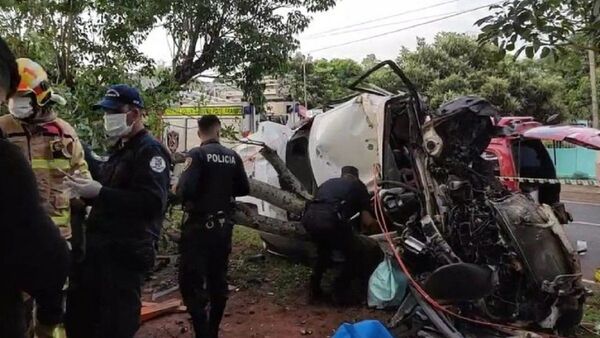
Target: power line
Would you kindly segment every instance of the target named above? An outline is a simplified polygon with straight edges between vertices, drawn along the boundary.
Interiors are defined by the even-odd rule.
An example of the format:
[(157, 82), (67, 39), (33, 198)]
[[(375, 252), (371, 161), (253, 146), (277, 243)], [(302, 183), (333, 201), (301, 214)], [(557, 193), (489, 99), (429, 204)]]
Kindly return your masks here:
[(365, 21), (344, 26), (335, 28), (329, 30), (316, 33), (312, 34), (306, 37), (312, 37), (337, 31), (362, 25), (387, 19), (404, 15), (421, 11), (442, 6), (447, 4), (454, 3), (461, 0), (450, 0), (424, 7), (402, 12), (387, 16), (373, 19)]
[(312, 50), (307, 53), (311, 53), (329, 49), (339, 47), (380, 37), (385, 36), (399, 32), (418, 27), (443, 20), (461, 15), (467, 13), (482, 9), (501, 2), (500, 1), (462, 11), (458, 13), (447, 15), (443, 17), (416, 24), (398, 29), (391, 31), (379, 34), (370, 36), (363, 38), (342, 43)]
[(391, 26), (399, 24), (412, 22), (417, 21), (434, 18), (437, 18), (451, 14), (456, 14), (460, 12), (449, 12), (433, 15), (426, 16), (410, 19), (389, 23), (366, 27), (349, 30), (340, 31), (325, 35), (321, 35), (317, 37), (311, 38), (307, 38), (308, 40), (317, 39), (333, 36), (346, 34), (356, 32), (374, 29), (384, 27)]

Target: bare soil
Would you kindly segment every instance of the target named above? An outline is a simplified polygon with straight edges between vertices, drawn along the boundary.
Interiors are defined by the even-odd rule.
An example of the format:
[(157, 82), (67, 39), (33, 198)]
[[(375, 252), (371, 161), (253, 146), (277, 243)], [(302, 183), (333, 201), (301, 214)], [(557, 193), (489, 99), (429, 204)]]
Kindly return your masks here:
[[(330, 304), (309, 304), (307, 294), (307, 281), (310, 271), (306, 266), (295, 264), (281, 258), (262, 253), (262, 246), (257, 234), (253, 231), (238, 227), (234, 234), (234, 248), (231, 256), (229, 277), (231, 291), (220, 333), (220, 338), (237, 338), (254, 337), (258, 338), (305, 337), (330, 337), (342, 323), (371, 319), (387, 320), (392, 314), (381, 311), (369, 310), (366, 306), (346, 307), (337, 307)], [(182, 337), (194, 337), (189, 315), (185, 313), (177, 313), (160, 317), (144, 323), (135, 338)], [(147, 284), (145, 289), (144, 300), (149, 301), (153, 290), (170, 288), (176, 282), (176, 266), (170, 265), (154, 275), (154, 279)], [(177, 291), (156, 300), (158, 302), (181, 297)]]

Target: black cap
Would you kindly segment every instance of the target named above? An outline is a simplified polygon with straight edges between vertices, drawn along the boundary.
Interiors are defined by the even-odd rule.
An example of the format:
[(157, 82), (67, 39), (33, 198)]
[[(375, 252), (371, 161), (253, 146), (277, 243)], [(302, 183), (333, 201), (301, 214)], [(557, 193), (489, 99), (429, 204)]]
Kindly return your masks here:
[(343, 166), (341, 170), (342, 175), (347, 175), (345, 174), (351, 175), (357, 178), (359, 178), (359, 171), (356, 167), (352, 166)]
[(122, 106), (126, 104), (132, 104), (140, 108), (144, 107), (142, 98), (141, 97), (139, 91), (135, 88), (125, 84), (117, 84), (109, 87), (104, 96), (102, 100), (97, 103), (93, 106), (94, 109), (98, 109), (102, 108), (110, 110), (118, 110)]

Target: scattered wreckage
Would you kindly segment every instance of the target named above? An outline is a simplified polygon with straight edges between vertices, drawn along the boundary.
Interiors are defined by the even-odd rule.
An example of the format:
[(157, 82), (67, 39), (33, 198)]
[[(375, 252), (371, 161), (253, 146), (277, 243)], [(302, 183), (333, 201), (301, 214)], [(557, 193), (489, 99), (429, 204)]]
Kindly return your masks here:
[[(378, 65), (353, 84), (352, 88), (363, 93), (343, 104), (304, 123), (293, 130), (285, 126), (267, 122), (261, 124), (260, 131), (235, 148), (243, 157), (251, 180), (251, 196), (240, 203), (235, 221), (262, 231), (267, 248), (274, 252), (304, 254), (309, 245), (298, 219), (316, 187), (327, 179), (339, 175), (340, 166), (353, 165), (359, 168), (362, 179), (375, 195), (375, 210), (382, 224), (382, 234), (371, 236), (402, 269), (411, 282), (404, 300), (389, 324), (396, 336), (449, 337), (486, 337), (519, 336), (522, 329), (554, 334), (569, 334), (581, 321), (586, 295), (578, 257), (563, 228), (569, 217), (558, 200), (551, 205), (538, 203), (530, 196), (506, 187), (496, 179), (493, 166), (484, 158), (492, 138), (508, 136), (506, 125), (495, 124), (497, 111), (485, 101), (476, 97), (464, 97), (445, 104), (435, 112), (429, 112), (414, 87), (394, 62), (387, 61)], [(394, 95), (361, 83), (374, 71), (387, 65), (401, 78), (405, 86), (405, 93)]]

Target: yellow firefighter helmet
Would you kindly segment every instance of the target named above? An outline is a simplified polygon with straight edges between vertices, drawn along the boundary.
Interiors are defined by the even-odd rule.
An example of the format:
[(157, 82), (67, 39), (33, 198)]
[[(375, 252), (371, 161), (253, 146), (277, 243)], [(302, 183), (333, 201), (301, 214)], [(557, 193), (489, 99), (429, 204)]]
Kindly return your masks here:
[(52, 96), (52, 92), (46, 71), (37, 63), (27, 58), (17, 58), (18, 71), (21, 78), (17, 90), (17, 94), (22, 95), (29, 93), (36, 98), (35, 99), (38, 106), (43, 106), (49, 102)]

